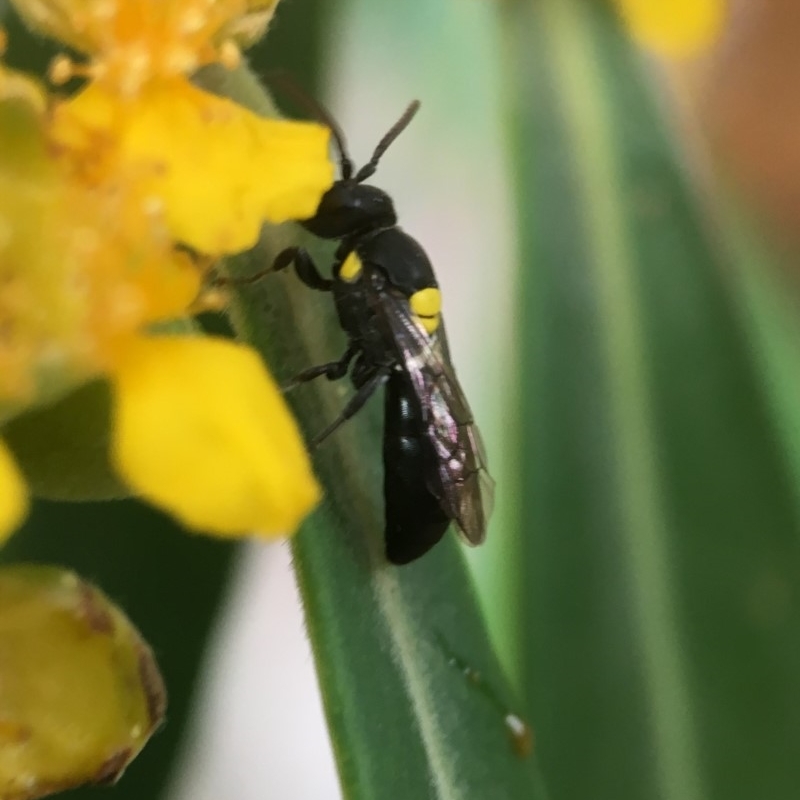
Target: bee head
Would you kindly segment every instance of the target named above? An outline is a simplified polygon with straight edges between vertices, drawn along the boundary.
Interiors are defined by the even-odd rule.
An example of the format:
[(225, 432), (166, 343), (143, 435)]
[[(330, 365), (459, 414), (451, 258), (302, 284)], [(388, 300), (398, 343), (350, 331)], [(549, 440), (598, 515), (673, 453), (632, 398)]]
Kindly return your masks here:
[(303, 226), (313, 234), (325, 239), (339, 239), (349, 235), (359, 234), (396, 225), (397, 220), (393, 202), (387, 193), (376, 187), (364, 183), (376, 170), (381, 157), (392, 143), (411, 121), (419, 108), (420, 102), (415, 100), (408, 107), (403, 114), (378, 143), (370, 160), (354, 174), (354, 165), (347, 152), (342, 133), (332, 120), (328, 118), (334, 142), (339, 153), (342, 177), (324, 194), (314, 216), (302, 222)]
[(303, 227), (315, 235), (327, 239), (339, 239), (349, 235), (366, 232), (395, 225), (397, 221), (393, 202), (387, 193), (376, 187), (359, 183), (352, 178), (337, 180), (332, 187), (323, 196), (315, 216), (302, 222)]

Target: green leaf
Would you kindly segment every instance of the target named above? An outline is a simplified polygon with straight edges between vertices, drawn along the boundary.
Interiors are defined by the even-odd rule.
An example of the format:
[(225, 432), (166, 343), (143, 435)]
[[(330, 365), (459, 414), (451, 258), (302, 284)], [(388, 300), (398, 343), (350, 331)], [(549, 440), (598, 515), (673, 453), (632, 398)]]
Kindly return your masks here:
[[(718, 232), (710, 233), (661, 116), (646, 64), (629, 44), (607, 4), (577, 0), (526, 0), (506, 9), (522, 251), (520, 405), (520, 536), (506, 568), (522, 577), (513, 585), (522, 645), (519, 664), (547, 782), (555, 797), (691, 799), (795, 796), (800, 770), (795, 742), (800, 723), (800, 622), (798, 524), (795, 490), (770, 393), (755, 359)], [(781, 364), (797, 373), (798, 353)]]
[[(317, 452), (315, 464), (327, 497), (293, 542), (293, 552), (327, 716), (345, 795), (350, 798), (542, 798), (532, 760), (519, 752), (525, 745), (515, 728), (516, 710), (490, 647), (467, 572), (455, 541), (449, 538), (421, 561), (402, 569), (388, 565), (383, 556), (379, 402), (374, 402)], [(237, 329), (265, 355), (280, 381), (285, 381), (305, 367), (331, 360), (344, 350), (344, 338), (335, 319), (330, 297), (313, 294), (291, 273), (273, 275), (237, 290), (231, 316)], [(346, 389), (323, 382), (296, 389), (289, 397), (307, 436), (317, 432), (340, 411)], [(286, 244), (301, 242), (321, 264), (330, 264), (331, 250), (287, 226), (267, 232), (262, 246), (253, 253), (230, 261), (231, 275), (248, 275), (263, 269)], [(239, 97), (251, 96), (252, 84), (239, 90), (229, 83), (226, 90)], [(207, 71), (203, 81), (214, 86), (219, 76)], [(252, 103), (268, 114), (268, 102)]]

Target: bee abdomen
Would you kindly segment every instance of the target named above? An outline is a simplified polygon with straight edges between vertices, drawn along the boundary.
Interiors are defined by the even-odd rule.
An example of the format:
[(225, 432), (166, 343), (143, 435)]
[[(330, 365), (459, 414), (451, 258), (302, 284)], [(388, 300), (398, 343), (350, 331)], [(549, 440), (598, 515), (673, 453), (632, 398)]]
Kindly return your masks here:
[(441, 507), (440, 498), (430, 489), (438, 479), (437, 456), (425, 432), (422, 418), (415, 405), (413, 391), (404, 373), (394, 373), (388, 381), (385, 392), (385, 416), (383, 449), (385, 514), (386, 526), (385, 535), (387, 559), (394, 564), (406, 564), (420, 557), (438, 542), (447, 530), (450, 520)]

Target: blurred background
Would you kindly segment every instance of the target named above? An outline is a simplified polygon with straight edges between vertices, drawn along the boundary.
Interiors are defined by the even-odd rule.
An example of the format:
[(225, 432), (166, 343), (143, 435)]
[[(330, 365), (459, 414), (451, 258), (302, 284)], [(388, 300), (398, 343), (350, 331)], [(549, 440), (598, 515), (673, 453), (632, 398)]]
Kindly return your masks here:
[[(715, 24), (695, 37), (689, 3), (677, 2), (655, 35), (635, 26), (633, 43), (617, 14), (638, 4), (597, 0), (282, 0), (269, 36), (250, 56), (259, 73), (280, 65), (329, 107), (345, 132), (355, 161), (361, 164), (412, 98), (422, 100), (422, 111), (383, 159), (375, 182), (394, 196), (403, 227), (423, 243), (438, 270), (454, 361), (487, 443), (498, 495), (488, 543), (469, 557), (493, 642), (534, 730), (540, 767), (552, 799), (635, 800), (794, 800), (800, 792), (800, 330), (797, 301), (800, 216), (800, 50), (800, 8), (790, 0), (709, 2)], [(153, 645), (170, 689), (169, 719), (110, 796), (172, 800), (338, 798), (339, 791), (287, 547), (220, 543), (179, 533), (166, 518), (132, 503), (76, 506), (41, 503), (25, 528), (3, 551), (2, 558), (71, 564), (119, 602)], [(53, 51), (6, 16), (11, 64), (40, 70)]]

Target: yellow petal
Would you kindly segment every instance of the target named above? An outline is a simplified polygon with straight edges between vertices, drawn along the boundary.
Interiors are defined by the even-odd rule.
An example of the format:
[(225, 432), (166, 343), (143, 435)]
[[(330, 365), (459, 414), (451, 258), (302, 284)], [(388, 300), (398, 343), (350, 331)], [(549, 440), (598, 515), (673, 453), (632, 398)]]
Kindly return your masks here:
[(133, 165), (148, 182), (152, 195), (163, 204), (165, 217), (173, 237), (206, 254), (234, 253), (254, 246), (264, 221), (276, 223), (313, 216), (323, 194), (333, 183), (333, 166), (328, 156), (329, 130), (321, 125), (262, 118), (226, 99), (203, 92), (180, 79), (155, 83), (123, 107), (100, 86), (90, 86), (59, 111), (59, 140), (69, 145), (76, 139), (76, 127), (103, 130), (119, 143), (120, 172), (128, 173)]
[(622, 15), (633, 37), (644, 47), (665, 56), (678, 58), (696, 56), (707, 49), (718, 39), (724, 23), (726, 14), (726, 0), (616, 0)]
[(298, 430), (280, 392), (257, 355), (249, 348), (219, 339), (203, 338), (153, 337), (132, 343), (115, 378), (115, 416), (113, 430), (113, 455), (117, 469), (132, 488), (148, 500), (174, 514), (189, 527), (223, 535), (242, 535), (253, 531), (270, 536), (292, 533), (317, 501), (320, 493)]
[(28, 507), (28, 494), (26, 484), (8, 448), (0, 441), (0, 543), (4, 542), (22, 521), (27, 513)]

